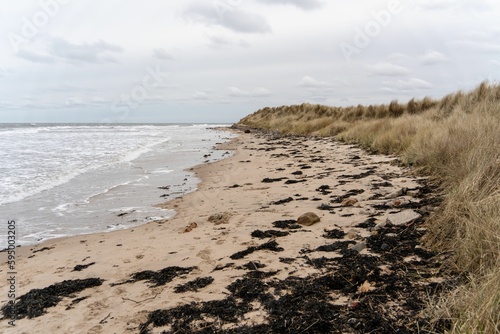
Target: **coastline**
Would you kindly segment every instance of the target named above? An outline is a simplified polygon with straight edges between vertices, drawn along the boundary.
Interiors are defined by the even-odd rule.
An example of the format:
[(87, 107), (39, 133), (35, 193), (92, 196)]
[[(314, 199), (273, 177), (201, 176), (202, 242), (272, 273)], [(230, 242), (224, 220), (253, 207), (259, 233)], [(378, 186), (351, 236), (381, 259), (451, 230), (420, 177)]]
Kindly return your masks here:
[[(0, 180), (6, 184), (1, 190), (0, 210), (4, 219), (12, 219), (18, 222), (18, 245), (33, 245), (50, 239), (83, 234), (105, 232), (116, 229), (132, 228), (145, 222), (168, 218), (173, 214), (154, 207), (156, 203), (193, 191), (198, 180), (183, 170), (201, 163), (221, 159), (223, 152), (213, 150), (214, 144), (231, 136), (229, 132), (215, 131), (207, 125), (168, 125), (152, 126), (134, 125), (113, 127), (104, 125), (66, 126), (53, 126), (28, 128), (34, 131), (27, 137), (25, 145), (35, 145), (37, 139), (43, 140), (47, 149), (32, 152), (33, 158), (20, 147), (15, 146), (5, 151), (7, 173), (1, 175)], [(21, 137), (25, 128), (7, 128), (6, 134), (16, 142), (23, 142)], [(75, 129), (72, 140), (59, 149), (57, 145), (70, 129)], [(6, 229), (0, 230), (0, 249), (6, 248)], [(96, 133), (103, 137), (93, 144), (91, 136)], [(18, 200), (11, 200), (20, 194), (32, 194)], [(122, 140), (124, 136), (136, 137), (135, 141), (131, 139)], [(30, 180), (23, 185), (22, 179)], [(81, 145), (76, 144), (81, 139)]]
[[(391, 164), (394, 158), (368, 155), (358, 148), (322, 139), (271, 138), (267, 135), (239, 133), (237, 137), (217, 148), (234, 151), (234, 156), (213, 163), (203, 164), (190, 169), (202, 180), (196, 191), (160, 205), (163, 209), (176, 209), (176, 216), (168, 220), (149, 223), (131, 229), (51, 240), (35, 246), (18, 248), (18, 297), (33, 289), (40, 289), (65, 280), (97, 278), (103, 280), (102, 285), (86, 289), (63, 299), (56, 306), (45, 309), (47, 313), (39, 317), (18, 320), (15, 328), (10, 327), (4, 319), (0, 324), (5, 333), (41, 332), (56, 333), (74, 332), (97, 333), (139, 333), (140, 328), (151, 330), (150, 313), (160, 309), (170, 309), (182, 305), (227, 298), (227, 286), (248, 274), (242, 267), (246, 262), (266, 266), (265, 272), (275, 272), (270, 280), (286, 280), (291, 275), (302, 278), (321, 274), (325, 269), (307, 263), (307, 259), (336, 258), (340, 254), (315, 250), (332, 242), (323, 236), (326, 230), (341, 230), (345, 235), (339, 238), (349, 250), (360, 244), (359, 255), (370, 256), (375, 252), (368, 241), (374, 234), (373, 230), (356, 226), (372, 218), (375, 224), (384, 223), (392, 211), (404, 211), (398, 207), (421, 200), (418, 195), (431, 195), (422, 193), (424, 180), (410, 177), (407, 171)], [(287, 236), (266, 236), (261, 240), (250, 235), (256, 230), (278, 230), (271, 222), (296, 219), (305, 212), (315, 212), (321, 219), (320, 223), (294, 231), (285, 229)], [(191, 269), (162, 286), (144, 281), (127, 282), (135, 272), (156, 271), (175, 266)], [(175, 293), (171, 288), (197, 278), (211, 277), (214, 281), (198, 291)], [(264, 308), (256, 307), (245, 314), (239, 325), (263, 324)], [(258, 250), (240, 259), (230, 257), (243, 250), (258, 247), (266, 241), (278, 241), (279, 248)], [(357, 202), (331, 204), (332, 195), (344, 196), (349, 191)], [(348, 307), (362, 296), (342, 296), (333, 300), (342, 307)], [(3, 306), (7, 301), (6, 285), (2, 280), (0, 300)], [(441, 279), (425, 277), (417, 283), (437, 284)], [(374, 209), (372, 205), (385, 205), (392, 200), (393, 206), (385, 211)], [(407, 263), (428, 261), (411, 253)], [(424, 215), (434, 209), (430, 203), (418, 208)], [(404, 188), (413, 190), (412, 194), (393, 195)], [(317, 209), (323, 203), (336, 208)], [(279, 258), (296, 260), (282, 263)], [(74, 271), (77, 266), (85, 266), (81, 271)], [(2, 261), (2, 273), (8, 272)], [(381, 195), (373, 200), (374, 193)], [(220, 269), (229, 263), (233, 265)]]

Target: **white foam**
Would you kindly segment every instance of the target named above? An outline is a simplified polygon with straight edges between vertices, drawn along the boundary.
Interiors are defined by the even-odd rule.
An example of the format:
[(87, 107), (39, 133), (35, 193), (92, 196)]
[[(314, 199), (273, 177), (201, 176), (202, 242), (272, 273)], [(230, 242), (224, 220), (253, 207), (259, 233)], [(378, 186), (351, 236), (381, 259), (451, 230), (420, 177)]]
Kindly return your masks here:
[(151, 174), (167, 174), (172, 172), (175, 171), (170, 169), (164, 168), (160, 168), (162, 169), (158, 169), (150, 171), (148, 172)]

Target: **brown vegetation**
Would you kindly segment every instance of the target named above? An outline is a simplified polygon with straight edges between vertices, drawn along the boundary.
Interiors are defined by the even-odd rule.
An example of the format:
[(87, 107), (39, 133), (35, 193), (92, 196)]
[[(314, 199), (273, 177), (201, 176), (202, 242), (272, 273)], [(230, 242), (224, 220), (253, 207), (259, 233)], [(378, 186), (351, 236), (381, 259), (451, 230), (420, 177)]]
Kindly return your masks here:
[(483, 82), (471, 92), (450, 94), (438, 101), (430, 98), (412, 99), (405, 104), (393, 100), (389, 105), (340, 107), (306, 104), (262, 109), (242, 119), (241, 125), (278, 131), (284, 133), (332, 136), (340, 140), (360, 144), (366, 148), (378, 152), (399, 155), (404, 163), (415, 167), (422, 172), (433, 177), (440, 182), (446, 198), (441, 208), (429, 221), (428, 244), (441, 252), (452, 252), (453, 256), (447, 264), (463, 273), (468, 283), (431, 304), (436, 317), (450, 319), (454, 322), (450, 333), (500, 333), (500, 113), (500, 85)]

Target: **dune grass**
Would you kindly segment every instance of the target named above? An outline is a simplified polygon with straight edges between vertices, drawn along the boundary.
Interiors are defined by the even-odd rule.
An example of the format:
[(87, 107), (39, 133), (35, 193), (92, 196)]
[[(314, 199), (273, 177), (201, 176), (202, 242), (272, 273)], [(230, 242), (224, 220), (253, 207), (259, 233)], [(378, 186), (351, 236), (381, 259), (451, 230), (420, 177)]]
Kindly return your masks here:
[(307, 104), (262, 109), (242, 119), (239, 124), (257, 128), (269, 129), (285, 133), (331, 136), (343, 141), (359, 144), (372, 151), (398, 155), (404, 163), (433, 178), (441, 184), (445, 199), (444, 203), (428, 222), (429, 232), (426, 239), (428, 245), (441, 252), (452, 252), (453, 256), (448, 262), (448, 266), (463, 273), (468, 279), (467, 283), (433, 303), (432, 310), (436, 319), (450, 319), (453, 324), (449, 333), (500, 333), (500, 85), (483, 82), (470, 92), (459, 92), (450, 94), (439, 100), (428, 98), (418, 100), (413, 99), (403, 105), (395, 100), (386, 105), (348, 107), (344, 108)]

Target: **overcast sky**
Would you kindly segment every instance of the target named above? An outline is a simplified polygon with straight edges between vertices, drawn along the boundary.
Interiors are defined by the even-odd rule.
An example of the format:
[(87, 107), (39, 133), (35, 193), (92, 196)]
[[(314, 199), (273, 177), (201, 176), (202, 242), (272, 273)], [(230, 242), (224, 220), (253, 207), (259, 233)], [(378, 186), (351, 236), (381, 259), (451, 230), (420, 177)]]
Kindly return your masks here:
[(24, 0), (3, 2), (0, 17), (0, 122), (234, 122), (262, 107), (295, 104), (306, 102), (340, 106), (389, 102), (395, 98), (404, 103), (412, 97), (440, 97), (460, 89), (467, 90), (486, 80), (497, 83), (500, 75), (500, 0), (356, 0), (352, 1), (330, 0), (140, 0)]

